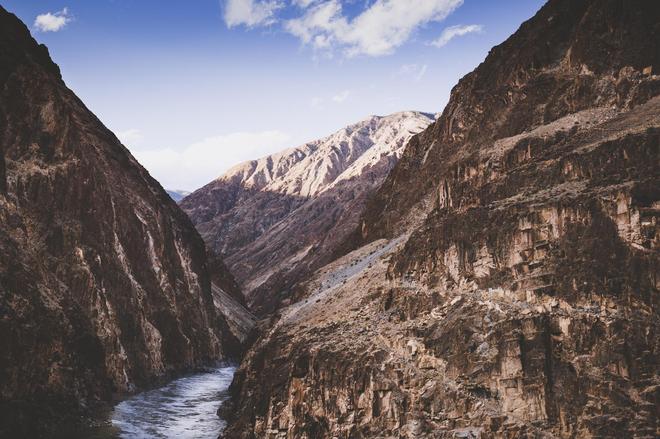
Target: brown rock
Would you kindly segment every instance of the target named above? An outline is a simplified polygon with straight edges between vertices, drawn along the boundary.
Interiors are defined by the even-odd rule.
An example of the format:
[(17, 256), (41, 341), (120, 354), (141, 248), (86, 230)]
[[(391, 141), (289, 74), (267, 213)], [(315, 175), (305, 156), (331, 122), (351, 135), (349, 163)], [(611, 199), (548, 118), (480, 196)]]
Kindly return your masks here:
[(407, 140), (430, 124), (433, 118), (420, 112), (402, 112), (386, 116), (373, 116), (343, 129), (327, 137), (256, 160), (238, 165), (219, 178), (185, 198), (181, 203), (210, 247), (223, 256), (240, 283), (252, 310), (260, 314), (270, 313), (296, 297), (295, 285), (316, 269), (334, 259), (343, 241), (358, 225), (359, 216), (368, 197), (382, 182), (397, 161)]
[[(101, 402), (224, 358), (232, 333), (221, 329), (226, 325), (224, 317), (216, 315), (204, 243), (187, 217), (120, 143), (64, 84), (57, 66), (51, 61), (46, 48), (33, 41), (28, 30), (17, 18), (0, 7), (0, 437), (67, 437), (68, 431)], [(228, 274), (218, 274), (218, 282), (229, 291), (235, 289)]]
[(551, 0), (507, 41), (493, 49), (484, 63), (458, 83), (440, 120), (410, 141), (401, 159), (369, 205), (353, 237), (364, 245), (317, 271), (304, 285), (304, 300), (283, 309), (276, 324), (250, 349), (231, 389), (236, 411), (225, 436), (233, 438), (379, 438), (656, 437), (658, 432), (657, 389), (660, 383), (658, 291), (660, 269), (658, 215), (660, 204), (658, 161), (660, 134), (660, 89), (657, 76), (643, 76), (642, 68), (660, 62), (660, 3), (640, 0)]

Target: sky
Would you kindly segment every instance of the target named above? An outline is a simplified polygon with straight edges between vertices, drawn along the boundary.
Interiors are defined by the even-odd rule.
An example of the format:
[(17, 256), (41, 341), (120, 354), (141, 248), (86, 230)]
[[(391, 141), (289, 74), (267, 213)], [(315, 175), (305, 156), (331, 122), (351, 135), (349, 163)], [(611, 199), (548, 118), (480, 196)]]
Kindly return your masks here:
[(36, 40), (47, 45), (55, 62), (60, 66), (65, 82), (118, 137), (161, 184), (168, 189), (194, 190), (218, 177), (231, 166), (324, 136), (369, 116), (411, 110), (439, 113), (443, 110), (452, 87), (484, 59), (491, 47), (502, 42), (543, 5), (543, 0), (168, 0), (0, 0), (0, 4), (27, 24)]

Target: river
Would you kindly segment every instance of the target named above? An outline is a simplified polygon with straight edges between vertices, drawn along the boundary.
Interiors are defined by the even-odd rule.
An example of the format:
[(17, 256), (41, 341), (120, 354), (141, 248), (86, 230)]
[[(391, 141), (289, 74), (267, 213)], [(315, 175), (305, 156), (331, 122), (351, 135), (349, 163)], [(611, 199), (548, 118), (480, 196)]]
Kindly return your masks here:
[(187, 376), (173, 381), (163, 387), (134, 395), (115, 406), (111, 416), (112, 425), (119, 431), (118, 436), (123, 439), (179, 438), (184, 439), (216, 439), (227, 423), (216, 414), (219, 407), (229, 396), (227, 392), (235, 371), (235, 367), (223, 367), (209, 372)]

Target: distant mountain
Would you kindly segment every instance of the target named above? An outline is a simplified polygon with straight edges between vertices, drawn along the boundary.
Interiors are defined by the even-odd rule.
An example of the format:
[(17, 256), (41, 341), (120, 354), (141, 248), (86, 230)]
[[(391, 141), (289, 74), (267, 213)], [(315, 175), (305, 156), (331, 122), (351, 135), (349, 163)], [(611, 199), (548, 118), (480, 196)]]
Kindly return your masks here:
[(425, 129), (433, 120), (433, 115), (410, 111), (384, 116), (373, 116), (343, 129), (327, 137), (259, 159), (240, 164), (183, 200), (181, 206), (188, 213), (209, 246), (223, 257), (243, 288), (249, 303), (258, 311), (271, 311), (291, 296), (290, 287), (304, 275), (331, 259), (337, 245), (355, 228), (366, 198), (384, 179), (397, 161), (410, 138)]
[(167, 194), (176, 202), (180, 202), (180, 201), (191, 193), (190, 191), (180, 190), (176, 190), (166, 189)]
[(224, 265), (214, 259), (212, 277), (204, 243), (189, 219), (119, 141), (66, 86), (46, 47), (36, 43), (23, 23), (0, 7), (0, 438), (75, 437), (64, 432), (75, 425), (97, 405), (127, 393), (153, 385), (172, 376), (226, 359), (252, 323), (249, 315), (232, 298), (236, 288), (229, 273), (221, 273)]

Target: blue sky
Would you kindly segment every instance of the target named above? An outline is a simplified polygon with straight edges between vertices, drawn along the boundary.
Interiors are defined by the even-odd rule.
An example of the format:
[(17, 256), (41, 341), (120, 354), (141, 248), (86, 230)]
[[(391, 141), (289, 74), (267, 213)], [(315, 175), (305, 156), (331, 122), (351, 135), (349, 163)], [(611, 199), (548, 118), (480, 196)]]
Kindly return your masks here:
[(167, 188), (195, 189), (216, 177), (232, 165), (323, 136), (372, 114), (385, 114), (405, 110), (441, 112), (455, 83), (484, 59), (491, 47), (502, 42), (543, 5), (541, 0), (202, 0), (191, 1), (111, 0), (0, 0), (1, 5), (27, 23), (36, 39), (48, 46), (55, 61), (60, 65), (65, 81), (100, 119), (119, 136), (139, 160)]

